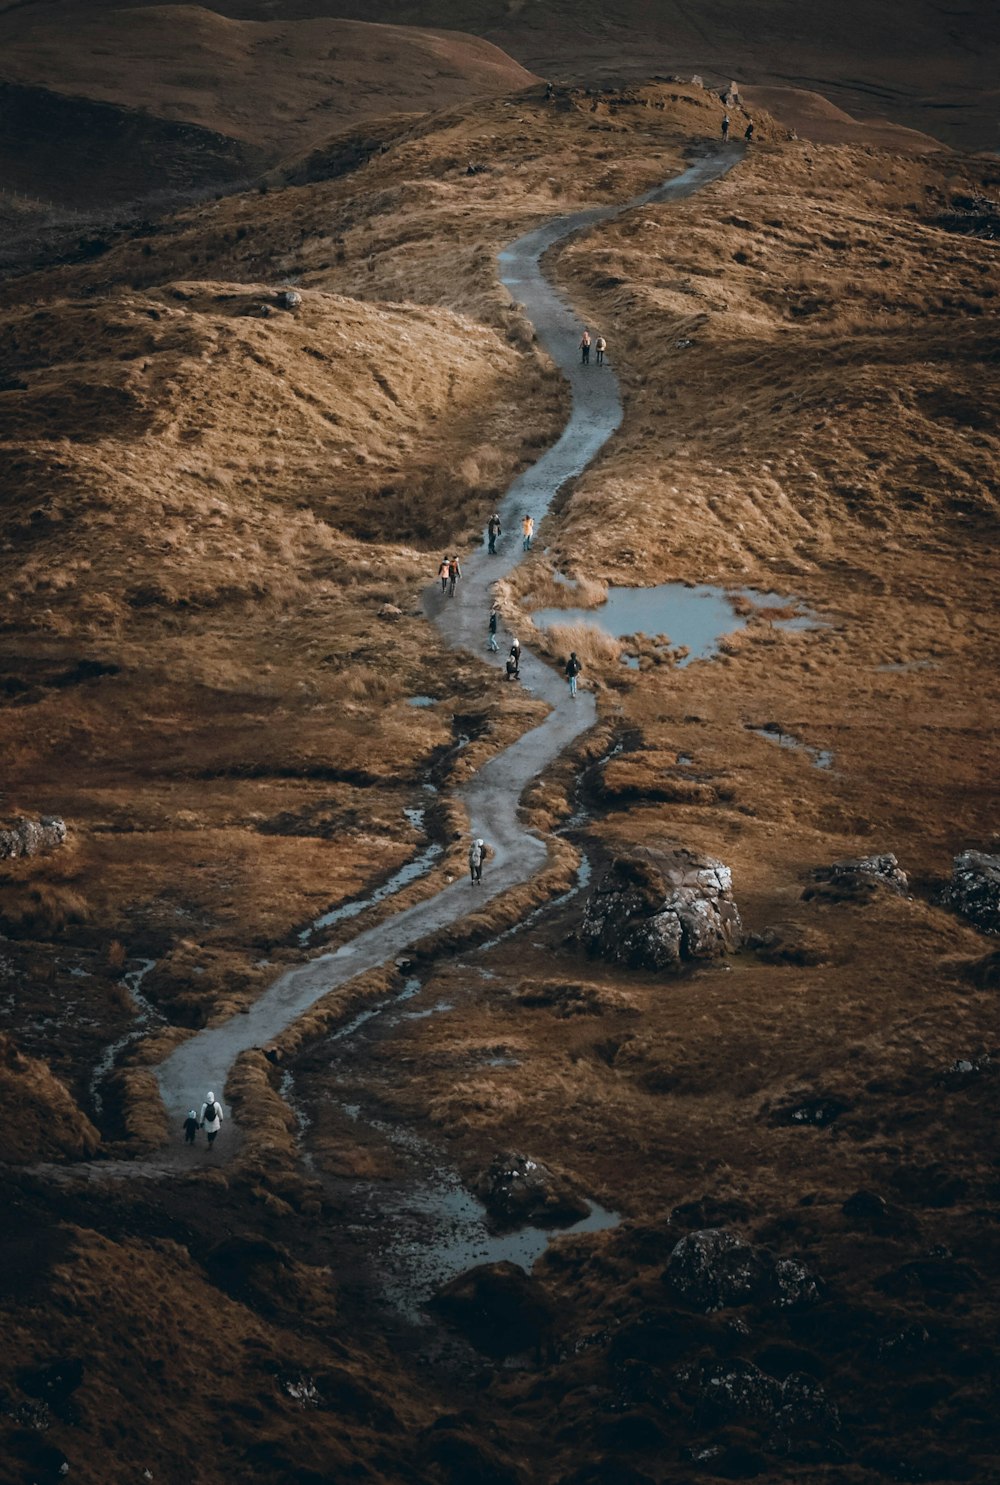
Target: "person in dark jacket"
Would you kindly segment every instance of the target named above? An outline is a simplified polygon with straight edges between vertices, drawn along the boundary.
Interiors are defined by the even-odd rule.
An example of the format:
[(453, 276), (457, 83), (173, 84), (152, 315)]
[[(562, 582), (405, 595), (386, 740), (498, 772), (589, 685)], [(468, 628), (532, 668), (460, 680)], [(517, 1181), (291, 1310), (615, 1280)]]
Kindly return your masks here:
[(495, 604), (490, 613), (488, 627), (488, 646), (491, 652), (498, 652), (499, 648), (496, 637), (497, 633), (499, 612), (498, 608)]
[(577, 694), (577, 678), (582, 670), (582, 666), (575, 652), (571, 652), (564, 669), (569, 685), (570, 697), (575, 698)]
[(489, 520), (487, 529), (488, 539), (488, 553), (496, 555), (496, 540), (502, 533), (501, 521), (498, 513), (494, 513)]
[(457, 582), (462, 576), (459, 560), (457, 556), (453, 556), (450, 560), (448, 566), (449, 596), (454, 597)]
[(199, 1122), (196, 1110), (191, 1109), (184, 1121), (184, 1126), (185, 1143), (191, 1145), (195, 1143)]
[(514, 674), (515, 678), (519, 678), (519, 674), (521, 647), (519, 639), (515, 636), (512, 642), (509, 653), (509, 657), (514, 663)]

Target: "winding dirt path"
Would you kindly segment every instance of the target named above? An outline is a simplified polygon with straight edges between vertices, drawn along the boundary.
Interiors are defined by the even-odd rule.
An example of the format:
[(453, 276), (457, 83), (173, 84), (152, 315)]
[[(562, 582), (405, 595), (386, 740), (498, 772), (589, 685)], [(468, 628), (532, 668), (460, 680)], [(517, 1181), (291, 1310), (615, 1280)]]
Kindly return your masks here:
[[(458, 793), (468, 811), (472, 832), (489, 841), (495, 852), (480, 889), (473, 890), (464, 876), (430, 899), (406, 909), (341, 946), (283, 974), (247, 1012), (201, 1032), (180, 1046), (155, 1071), (172, 1128), (177, 1129), (188, 1106), (199, 1106), (208, 1088), (220, 1097), (236, 1057), (245, 1050), (267, 1044), (323, 996), (360, 973), (387, 962), (424, 937), (452, 923), (514, 885), (526, 881), (546, 863), (547, 844), (518, 822), (518, 804), (525, 787), (597, 719), (594, 697), (585, 691), (572, 701), (561, 676), (526, 650), (521, 661), (522, 683), (553, 707), (547, 719), (490, 761)], [(588, 465), (622, 422), (622, 406), (617, 379), (609, 366), (579, 365), (580, 318), (542, 274), (540, 257), (553, 244), (640, 205), (685, 198), (728, 172), (743, 156), (743, 147), (734, 145), (706, 156), (674, 179), (629, 202), (561, 217), (515, 241), (499, 255), (502, 281), (533, 323), (539, 340), (566, 377), (572, 390), (571, 416), (558, 442), (512, 485), (500, 509), (505, 534), (495, 557), (483, 550), (468, 559), (456, 599), (443, 598), (436, 583), (425, 595), (425, 609), (452, 647), (470, 649), (500, 668), (506, 656), (485, 651), (490, 585), (510, 571), (523, 556), (519, 522), (526, 511), (534, 516), (536, 529), (560, 487)]]

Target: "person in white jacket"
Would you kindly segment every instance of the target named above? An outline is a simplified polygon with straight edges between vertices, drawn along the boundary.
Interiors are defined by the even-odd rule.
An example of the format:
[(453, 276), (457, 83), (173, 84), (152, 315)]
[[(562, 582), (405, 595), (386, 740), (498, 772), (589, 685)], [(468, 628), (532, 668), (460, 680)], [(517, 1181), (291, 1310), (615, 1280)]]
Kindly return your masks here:
[(216, 1136), (220, 1130), (223, 1117), (222, 1105), (215, 1100), (214, 1092), (209, 1091), (200, 1113), (199, 1123), (205, 1130), (209, 1147), (213, 1145)]

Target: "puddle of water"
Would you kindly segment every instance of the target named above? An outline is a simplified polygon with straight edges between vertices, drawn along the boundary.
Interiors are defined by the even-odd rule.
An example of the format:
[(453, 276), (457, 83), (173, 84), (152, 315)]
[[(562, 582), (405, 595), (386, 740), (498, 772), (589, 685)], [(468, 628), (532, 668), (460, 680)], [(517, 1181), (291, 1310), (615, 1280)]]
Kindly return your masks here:
[(618, 1224), (621, 1217), (592, 1202), (587, 1216), (573, 1225), (553, 1230), (530, 1226), (502, 1235), (488, 1231), (485, 1206), (464, 1186), (455, 1171), (440, 1164), (436, 1151), (413, 1133), (365, 1119), (367, 1124), (430, 1171), (429, 1176), (397, 1196), (388, 1197), (383, 1187), (370, 1186), (364, 1197), (371, 1216), (356, 1228), (369, 1235), (373, 1230), (384, 1234), (379, 1249), (379, 1270), (385, 1297), (403, 1315), (416, 1324), (427, 1324), (423, 1309), (435, 1292), (452, 1278), (481, 1263), (516, 1262), (528, 1271), (556, 1237), (609, 1230)]
[[(752, 614), (739, 614), (733, 604), (741, 598), (756, 608), (797, 606), (794, 599), (748, 589), (729, 590), (710, 585), (688, 586), (682, 583), (669, 583), (649, 588), (609, 587), (605, 602), (593, 609), (542, 609), (532, 614), (533, 623), (541, 627), (581, 624), (597, 628), (616, 638), (642, 633), (661, 640), (663, 647), (686, 648), (689, 654), (677, 662), (682, 667), (697, 659), (709, 659), (717, 653), (720, 638), (745, 628)], [(774, 627), (785, 630), (800, 630), (818, 627), (819, 622), (815, 615), (805, 610), (793, 616), (774, 620)], [(622, 659), (629, 668), (639, 669), (639, 659), (627, 656)]]
[(684, 753), (677, 754), (676, 762), (677, 766), (688, 767), (693, 765), (694, 760), (692, 755)]
[[(366, 897), (343, 904), (321, 915), (298, 934), (299, 944), (306, 945), (317, 934), (341, 922), (355, 918), (368, 908), (399, 892), (410, 883), (425, 875), (435, 861), (442, 853), (442, 845), (432, 842), (417, 856), (397, 870), (389, 879)], [(408, 816), (418, 814), (422, 817), (422, 811), (407, 811)]]
[(813, 767), (825, 770), (832, 769), (835, 757), (834, 751), (818, 749), (804, 743), (793, 735), (785, 732), (775, 725), (758, 727), (745, 724), (745, 729), (755, 735), (765, 737), (776, 743), (780, 747), (802, 752), (809, 756)]
[(430, 707), (436, 704), (437, 698), (425, 695), (416, 695), (407, 698), (407, 704), (416, 707)]
[(877, 666), (877, 671), (883, 673), (908, 673), (928, 669), (938, 668), (938, 662), (929, 659), (900, 662), (885, 663)]
[(434, 1006), (420, 1010), (406, 1012), (402, 1018), (406, 1020), (419, 1020), (426, 1019), (435, 1015), (447, 1013), (455, 1009), (454, 1003), (439, 1000)]

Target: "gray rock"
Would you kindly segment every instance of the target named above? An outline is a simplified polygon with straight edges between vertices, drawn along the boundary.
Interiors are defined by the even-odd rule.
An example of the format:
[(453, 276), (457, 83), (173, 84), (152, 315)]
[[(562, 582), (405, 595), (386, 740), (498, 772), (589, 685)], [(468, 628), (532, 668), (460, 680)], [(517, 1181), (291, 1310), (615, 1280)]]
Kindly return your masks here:
[(903, 896), (907, 895), (909, 889), (907, 876), (899, 867), (897, 859), (891, 852), (883, 854), (833, 863), (829, 870), (829, 879), (834, 882), (842, 879), (869, 878)]
[(302, 299), (301, 294), (294, 290), (285, 290), (278, 292), (276, 302), (280, 308), (291, 311), (299, 308), (302, 303)]
[(951, 880), (943, 894), (944, 902), (984, 932), (992, 934), (1000, 934), (1000, 857), (970, 850), (962, 853), (954, 858)]
[(676, 970), (686, 962), (711, 959), (735, 950), (742, 942), (742, 924), (733, 895), (730, 869), (717, 860), (680, 849), (657, 850), (639, 847), (631, 856), (617, 858), (594, 889), (586, 905), (581, 934), (589, 952), (610, 961), (652, 970)]
[(756, 1248), (730, 1229), (716, 1228), (692, 1232), (680, 1240), (672, 1251), (662, 1277), (687, 1304), (706, 1312), (752, 1303), (785, 1308), (814, 1302), (820, 1296), (817, 1280), (800, 1261), (787, 1258), (775, 1258), (767, 1249)]
[(20, 816), (10, 828), (0, 830), (0, 859), (11, 859), (19, 857), (30, 857), (61, 846), (66, 841), (67, 829), (64, 821), (60, 817), (42, 816), (37, 822)]
[(382, 604), (378, 612), (378, 617), (383, 620), (391, 622), (395, 622), (403, 617), (402, 611), (399, 607), (388, 602)]
[(494, 1225), (500, 1228), (510, 1228), (533, 1222), (544, 1226), (570, 1224), (587, 1216), (590, 1206), (572, 1187), (566, 1178), (558, 1175), (542, 1163), (516, 1152), (505, 1152), (496, 1156), (477, 1184), (477, 1190)]

